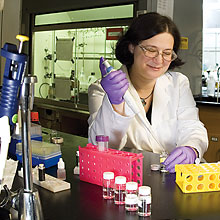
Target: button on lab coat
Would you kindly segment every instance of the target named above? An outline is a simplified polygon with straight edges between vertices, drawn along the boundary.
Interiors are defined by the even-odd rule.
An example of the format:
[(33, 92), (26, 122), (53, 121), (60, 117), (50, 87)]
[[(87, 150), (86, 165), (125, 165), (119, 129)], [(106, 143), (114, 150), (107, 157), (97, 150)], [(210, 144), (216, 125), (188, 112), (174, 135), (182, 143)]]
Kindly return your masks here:
[[(127, 75), (129, 82), (128, 92), (131, 97), (130, 101), (134, 107), (135, 106), (138, 111), (134, 112), (130, 106), (125, 103), (125, 110), (126, 116), (122, 116), (114, 111), (107, 95), (100, 84), (100, 80), (90, 85), (88, 93), (89, 97), (89, 104), (90, 116), (88, 120), (89, 126), (89, 142), (96, 144), (95, 137), (102, 134), (109, 136), (109, 147), (119, 149), (124, 147), (135, 148), (141, 150), (151, 151), (155, 153), (160, 153), (164, 150), (170, 152), (179, 146), (190, 146), (196, 148), (199, 153), (199, 157), (202, 157), (208, 146), (208, 140), (207, 131), (203, 124), (199, 119), (198, 112), (189, 84), (188, 78), (184, 75), (178, 72), (168, 72), (157, 79), (153, 94), (151, 125), (146, 117), (146, 113), (137, 92), (130, 81), (128, 74)], [(126, 67), (122, 66), (122, 70), (127, 73)]]

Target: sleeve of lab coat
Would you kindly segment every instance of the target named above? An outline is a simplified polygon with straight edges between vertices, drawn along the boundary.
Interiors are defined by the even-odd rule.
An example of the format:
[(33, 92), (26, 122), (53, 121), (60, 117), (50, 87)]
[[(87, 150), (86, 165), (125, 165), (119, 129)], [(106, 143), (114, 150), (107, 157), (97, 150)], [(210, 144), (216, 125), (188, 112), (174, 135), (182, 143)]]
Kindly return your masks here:
[(208, 147), (208, 138), (207, 131), (203, 124), (199, 119), (198, 109), (194, 100), (189, 84), (189, 82), (186, 76), (182, 75), (182, 77), (180, 77), (179, 84), (179, 103), (177, 112), (178, 122), (177, 133), (178, 131), (177, 140), (177, 146), (189, 146), (193, 147), (198, 151), (200, 159), (202, 158), (204, 154)]
[(111, 103), (110, 103), (107, 95), (101, 86), (99, 80), (98, 82), (91, 84), (88, 90), (89, 102), (89, 108), (90, 116), (88, 120), (89, 127), (88, 134), (89, 142), (95, 144), (96, 144), (96, 135), (105, 135), (109, 136), (109, 147), (112, 148), (120, 149), (124, 147), (127, 139), (126, 132), (132, 119), (134, 115), (130, 110), (126, 104), (125, 106), (126, 116), (122, 116), (113, 110)]

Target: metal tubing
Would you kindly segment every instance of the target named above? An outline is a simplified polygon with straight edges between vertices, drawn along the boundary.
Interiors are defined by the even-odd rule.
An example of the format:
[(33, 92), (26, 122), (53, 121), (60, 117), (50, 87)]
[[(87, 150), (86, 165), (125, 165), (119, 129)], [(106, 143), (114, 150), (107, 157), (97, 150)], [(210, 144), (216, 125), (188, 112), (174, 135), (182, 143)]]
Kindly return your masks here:
[(32, 110), (33, 106), (33, 88), (34, 84), (37, 80), (37, 78), (33, 76), (26, 76), (22, 85), (21, 90), (20, 105), (21, 103), (21, 111), (22, 131), (22, 146), (23, 166), (24, 186), (24, 191), (27, 192), (32, 192), (33, 190), (32, 166), (32, 157), (31, 146), (31, 142), (30, 127), (31, 129), (30, 120), (30, 111)]
[(34, 85), (37, 81), (37, 78), (35, 76), (27, 75), (24, 79), (21, 89), (20, 98), (21, 116), (22, 126), (22, 144), (23, 166), (24, 189), (20, 191), (19, 196), (19, 201), (18, 214), (19, 220), (43, 220), (43, 216), (42, 211), (39, 195), (37, 190), (33, 188), (32, 165), (31, 135), (30, 132), (31, 125), (30, 114), (33, 108), (34, 92)]
[(43, 220), (43, 217), (41, 205), (38, 191), (35, 189), (34, 188), (33, 192), (26, 192), (22, 190), (19, 193), (19, 211), (18, 216), (19, 220)]
[(24, 185), (24, 191), (27, 192), (32, 192), (33, 190), (32, 168), (31, 147), (30, 149), (30, 146), (31, 137), (29, 130), (30, 132), (30, 124), (28, 119), (30, 118), (30, 114), (29, 112), (24, 110), (25, 109), (21, 109), (22, 133), (22, 149), (23, 163), (23, 167)]

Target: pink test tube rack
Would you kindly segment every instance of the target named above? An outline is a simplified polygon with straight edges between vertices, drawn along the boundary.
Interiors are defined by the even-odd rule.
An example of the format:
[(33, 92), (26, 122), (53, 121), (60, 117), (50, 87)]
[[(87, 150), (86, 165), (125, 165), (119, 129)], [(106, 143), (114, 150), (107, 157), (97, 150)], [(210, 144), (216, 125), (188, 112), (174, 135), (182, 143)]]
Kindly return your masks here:
[(114, 172), (115, 176), (125, 176), (127, 181), (134, 181), (138, 183), (138, 186), (141, 186), (143, 183), (143, 157), (142, 153), (136, 154), (138, 153), (133, 153), (122, 151), (117, 150), (109, 148), (108, 151), (99, 151), (96, 145), (90, 143), (83, 147), (79, 147), (80, 174), (80, 180), (95, 184), (102, 186), (103, 172), (109, 171)]

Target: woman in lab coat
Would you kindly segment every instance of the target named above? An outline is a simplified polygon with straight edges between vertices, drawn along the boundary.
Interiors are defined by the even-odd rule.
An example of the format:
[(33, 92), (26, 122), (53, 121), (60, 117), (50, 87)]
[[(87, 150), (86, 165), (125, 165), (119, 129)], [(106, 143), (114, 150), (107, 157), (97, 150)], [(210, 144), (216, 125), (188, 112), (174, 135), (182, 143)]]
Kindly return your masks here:
[[(89, 124), (89, 142), (96, 144), (96, 135), (103, 134), (109, 136), (109, 147), (114, 148), (121, 149), (126, 146), (132, 148), (160, 153), (165, 150), (170, 154), (164, 163), (168, 171), (175, 172), (175, 164), (179, 164), (194, 163), (197, 158), (201, 159), (208, 146), (207, 132), (204, 126), (199, 120), (198, 111), (190, 87), (189, 82), (186, 76), (178, 72), (170, 71), (176, 67), (183, 65), (183, 63), (177, 54), (180, 44), (180, 35), (178, 29), (171, 19), (156, 13), (152, 12), (140, 16), (135, 19), (124, 36), (119, 39), (116, 46), (116, 58), (123, 64), (120, 70), (113, 71), (89, 87), (89, 106), (90, 116), (88, 120)], [(106, 68), (103, 63), (104, 59), (100, 58), (100, 68), (102, 76), (106, 75)], [(125, 92), (130, 96), (129, 100), (124, 101), (124, 96)]]

